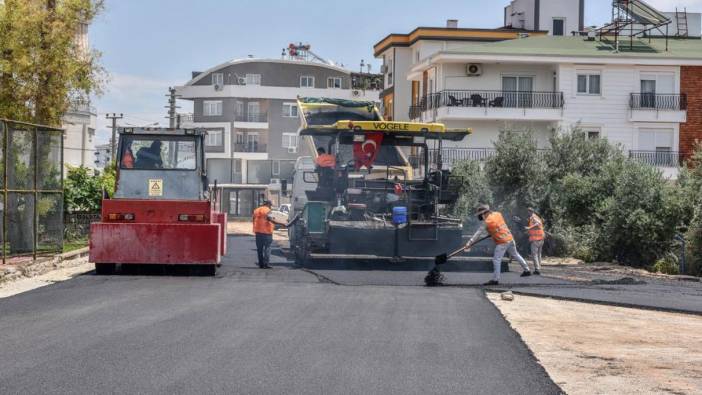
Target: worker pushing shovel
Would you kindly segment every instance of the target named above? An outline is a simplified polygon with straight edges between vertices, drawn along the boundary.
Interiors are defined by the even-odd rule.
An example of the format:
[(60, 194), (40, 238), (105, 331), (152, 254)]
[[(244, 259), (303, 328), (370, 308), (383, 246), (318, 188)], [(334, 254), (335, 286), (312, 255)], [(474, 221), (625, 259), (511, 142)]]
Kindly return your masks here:
[(488, 282), (483, 285), (488, 286), (499, 285), (501, 271), (502, 259), (506, 253), (516, 260), (524, 270), (520, 277), (527, 277), (532, 275), (530, 268), (524, 259), (517, 250), (515, 241), (501, 213), (491, 211), (489, 206), (485, 205), (480, 205), (476, 211), (476, 215), (483, 223), (479, 230), (475, 233), (464, 248), (449, 254), (441, 255), (436, 258), (436, 267), (429, 273), (425, 279), (425, 283), (429, 286), (439, 285), (442, 279), (442, 275), (439, 271), (438, 266), (444, 263), (450, 258), (464, 251), (468, 252), (474, 245), (487, 238), (492, 238), (496, 245), (493, 256), (493, 278)]

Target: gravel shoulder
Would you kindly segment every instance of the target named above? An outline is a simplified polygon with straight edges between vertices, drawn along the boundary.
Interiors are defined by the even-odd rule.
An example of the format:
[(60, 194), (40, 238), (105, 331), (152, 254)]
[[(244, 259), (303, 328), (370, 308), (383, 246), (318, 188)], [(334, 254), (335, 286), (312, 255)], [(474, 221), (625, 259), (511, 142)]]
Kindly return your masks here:
[(498, 293), (489, 293), (488, 298), (496, 305), (513, 328), (517, 331), (556, 384), (569, 394), (606, 394), (610, 393), (629, 394), (685, 394), (702, 393), (702, 318), (692, 315), (650, 311), (517, 295), (514, 301), (504, 301)]

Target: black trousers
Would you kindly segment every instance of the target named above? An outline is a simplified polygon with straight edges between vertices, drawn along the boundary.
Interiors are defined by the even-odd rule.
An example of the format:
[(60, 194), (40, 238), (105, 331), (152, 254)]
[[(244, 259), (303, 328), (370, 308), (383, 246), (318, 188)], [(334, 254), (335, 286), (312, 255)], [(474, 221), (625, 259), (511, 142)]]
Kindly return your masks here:
[(270, 262), (271, 247), (273, 240), (273, 238), (271, 234), (256, 233), (255, 235), (258, 258), (258, 264), (260, 267), (268, 265)]

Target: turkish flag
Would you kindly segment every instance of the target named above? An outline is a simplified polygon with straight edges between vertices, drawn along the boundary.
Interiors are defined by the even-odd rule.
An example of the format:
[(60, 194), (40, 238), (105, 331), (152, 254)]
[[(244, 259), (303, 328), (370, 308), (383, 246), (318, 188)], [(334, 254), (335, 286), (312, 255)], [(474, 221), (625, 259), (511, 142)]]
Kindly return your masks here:
[(383, 139), (383, 132), (370, 132), (365, 134), (365, 142), (358, 142), (354, 143), (353, 152), (357, 170), (364, 166), (370, 169), (376, 159), (378, 154), (380, 151)]

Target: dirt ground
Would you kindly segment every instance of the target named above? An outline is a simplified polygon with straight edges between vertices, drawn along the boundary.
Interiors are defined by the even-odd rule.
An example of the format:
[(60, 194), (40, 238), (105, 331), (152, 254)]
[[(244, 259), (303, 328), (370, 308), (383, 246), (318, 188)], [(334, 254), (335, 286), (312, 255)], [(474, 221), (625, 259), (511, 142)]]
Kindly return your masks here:
[(556, 383), (569, 394), (702, 394), (702, 317), (689, 315), (607, 306), (516, 295), (514, 301), (503, 301), (499, 293), (490, 293), (488, 296), (523, 339)]
[(58, 282), (64, 281), (88, 272), (94, 269), (94, 265), (88, 262), (88, 258), (86, 257), (64, 262), (63, 266), (47, 272), (43, 274), (32, 277), (23, 277), (12, 281), (8, 281), (0, 283), (0, 298), (5, 298)]

